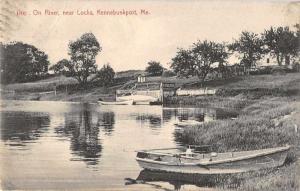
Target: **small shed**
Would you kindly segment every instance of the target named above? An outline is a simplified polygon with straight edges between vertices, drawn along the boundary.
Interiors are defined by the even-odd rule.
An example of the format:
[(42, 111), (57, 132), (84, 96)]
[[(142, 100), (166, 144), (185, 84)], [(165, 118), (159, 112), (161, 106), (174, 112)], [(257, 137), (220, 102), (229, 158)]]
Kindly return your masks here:
[(146, 82), (146, 78), (145, 74), (140, 74), (140, 76), (139, 74), (137, 78), (138, 82), (138, 83), (142, 83)]

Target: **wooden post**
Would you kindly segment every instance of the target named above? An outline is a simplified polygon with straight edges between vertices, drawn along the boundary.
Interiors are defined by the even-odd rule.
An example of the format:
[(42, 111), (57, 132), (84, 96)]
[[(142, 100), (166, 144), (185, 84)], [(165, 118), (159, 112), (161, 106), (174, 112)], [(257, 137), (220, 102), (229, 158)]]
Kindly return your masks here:
[(56, 84), (54, 87), (54, 93), (56, 97)]
[(163, 84), (161, 81), (160, 88), (161, 92), (160, 90), (161, 94), (161, 102), (163, 106), (164, 103), (164, 93), (163, 88)]

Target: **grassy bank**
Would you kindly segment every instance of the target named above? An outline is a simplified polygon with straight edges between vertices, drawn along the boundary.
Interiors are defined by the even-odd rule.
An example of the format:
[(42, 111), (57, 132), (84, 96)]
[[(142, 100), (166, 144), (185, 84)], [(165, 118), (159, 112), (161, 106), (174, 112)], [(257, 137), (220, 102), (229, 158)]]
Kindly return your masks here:
[(294, 133), (294, 122), (289, 118), (294, 118), (300, 111), (297, 111), (295, 106), (287, 106), (286, 100), (278, 98), (277, 97), (270, 100), (261, 100), (242, 109), (238, 118), (234, 120), (229, 119), (225, 120), (218, 120), (203, 124), (199, 126), (188, 127), (176, 135), (177, 139), (184, 143), (193, 144), (219, 144), (218, 151), (239, 150), (244, 150), (265, 148), (269, 147), (280, 146), (285, 144), (298, 145), (299, 135)]
[[(300, 81), (299, 77), (299, 73), (289, 73), (285, 75), (258, 75), (240, 76), (236, 76), (228, 79), (224, 79), (209, 81), (205, 81), (203, 85), (199, 82), (197, 83), (187, 84), (186, 83), (185, 88), (191, 89), (195, 89), (203, 87), (205, 87), (223, 89), (256, 89), (254, 88), (268, 89), (279, 88), (283, 89), (296, 87), (297, 85)], [(290, 87), (288, 86), (293, 85)]]
[(19, 83), (6, 85), (1, 87), (1, 99), (18, 100), (38, 100), (45, 101), (43, 100), (54, 101), (69, 101), (96, 102), (100, 98), (108, 100), (114, 99), (115, 91), (119, 86), (113, 86), (108, 88), (104, 87), (97, 86), (97, 84), (89, 83), (87, 88), (83, 89), (74, 78), (62, 76), (58, 76), (51, 78), (34, 82), (26, 83)]
[(228, 151), (249, 150), (280, 146), (288, 144), (293, 146), (288, 156), (288, 161), (292, 162), (291, 164), (281, 168), (277, 171), (261, 177), (251, 176), (243, 182), (241, 186), (235, 189), (248, 191), (271, 190), (298, 190), (300, 183), (300, 164), (295, 162), (300, 155), (300, 132), (295, 132), (295, 125), (300, 128), (300, 102), (294, 99), (283, 97), (265, 97), (261, 99), (252, 100), (241, 109), (238, 118), (234, 120), (218, 120), (197, 126), (186, 127), (183, 131), (176, 133), (175, 137), (183, 143), (200, 145), (205, 144), (213, 144), (218, 146), (216, 148), (218, 152)]
[(37, 82), (21, 83), (10, 84), (3, 86), (1, 88), (9, 91), (22, 92), (37, 92), (52, 91), (54, 90), (54, 86), (69, 85), (75, 84), (77, 83), (76, 79), (69, 77), (61, 76), (57, 76), (55, 77), (43, 80), (35, 81)]
[(237, 95), (239, 96), (232, 97), (212, 96), (201, 96), (195, 97), (183, 96), (179, 96), (171, 97), (165, 100), (166, 101), (165, 105), (169, 105), (181, 107), (181, 106), (185, 106), (189, 105), (190, 106), (203, 107), (224, 108), (228, 108), (239, 109), (243, 108), (247, 105), (248, 105), (254, 102), (253, 101), (248, 99), (247, 99), (243, 96)]
[(264, 174), (257, 174), (259, 173), (252, 174), (252, 176), (245, 181), (242, 182), (238, 187), (234, 189), (226, 188), (218, 188), (218, 190), (223, 191), (235, 191), (233, 190), (242, 191), (271, 191), (269, 190), (276, 191), (298, 191), (300, 188), (300, 166), (299, 161), (298, 163), (294, 163), (289, 165), (287, 165), (275, 171)]
[[(238, 118), (234, 120), (229, 119), (212, 121), (198, 126), (185, 127), (182, 131), (175, 132), (176, 139), (185, 144), (207, 145), (208, 144), (216, 145), (216, 150), (220, 152), (258, 149), (281, 146), (288, 144), (293, 146), (286, 161), (290, 163), (275, 171), (262, 176), (257, 173), (242, 179), (244, 180), (238, 188), (223, 187), (218, 189), (223, 190), (267, 191), (272, 190), (276, 191), (283, 190), (300, 190), (300, 164), (297, 160), (300, 156), (300, 74), (288, 74), (277, 76), (270, 75), (250, 76), (233, 80), (227, 84), (221, 83), (216, 84), (218, 88), (217, 94), (213, 96), (185, 97), (174, 97), (167, 101), (173, 104), (184, 105), (186, 104), (191, 105), (213, 107), (229, 107), (237, 109), (240, 112)], [(296, 133), (296, 127), (299, 127)]]

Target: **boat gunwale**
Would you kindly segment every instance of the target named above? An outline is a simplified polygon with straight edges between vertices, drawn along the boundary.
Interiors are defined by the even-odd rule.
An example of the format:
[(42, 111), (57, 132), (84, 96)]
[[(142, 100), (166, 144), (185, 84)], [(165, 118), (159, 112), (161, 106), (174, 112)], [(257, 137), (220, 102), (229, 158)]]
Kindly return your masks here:
[(176, 164), (170, 164), (170, 162), (158, 161), (153, 160), (149, 159), (140, 158), (136, 157), (136, 160), (139, 161), (150, 163), (154, 163), (163, 165), (172, 166), (197, 166), (198, 163), (180, 163), (180, 165)]

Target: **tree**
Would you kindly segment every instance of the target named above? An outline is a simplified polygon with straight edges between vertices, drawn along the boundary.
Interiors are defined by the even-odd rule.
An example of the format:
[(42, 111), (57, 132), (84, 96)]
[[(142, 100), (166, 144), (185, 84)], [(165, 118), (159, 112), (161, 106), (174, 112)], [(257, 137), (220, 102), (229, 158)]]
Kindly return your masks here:
[(299, 55), (299, 32), (294, 32), (289, 29), (289, 27), (280, 27), (276, 28), (272, 26), (269, 30), (265, 30), (263, 34), (263, 40), (266, 46), (266, 50), (274, 57), (276, 57), (277, 62), (280, 67), (285, 59), (285, 64), (289, 64), (291, 55), (292, 56), (297, 56), (298, 53)]
[[(296, 36), (299, 43), (300, 37), (300, 24), (295, 24), (294, 26), (296, 29)], [(300, 48), (298, 45), (298, 52)]]
[(171, 70), (165, 70), (162, 74), (163, 77), (171, 77), (176, 76), (176, 73)]
[(205, 42), (198, 41), (198, 42), (194, 44), (192, 51), (195, 62), (195, 64), (194, 69), (198, 77), (198, 79), (199, 77), (203, 83), (208, 73), (212, 70), (211, 65), (214, 63), (219, 63), (219, 65), (223, 65), (228, 57), (228, 53), (225, 50), (225, 46), (222, 44), (213, 42), (203, 41)]
[(193, 64), (194, 66), (193, 59), (195, 58), (193, 58), (191, 50), (179, 49), (177, 52), (176, 56), (173, 58), (172, 59), (171, 67), (176, 74), (181, 77), (187, 77), (192, 76), (194, 75)]
[(53, 70), (55, 74), (62, 74), (67, 75), (69, 71), (68, 68), (68, 67), (70, 63), (67, 59), (63, 59), (59, 61), (54, 65), (49, 68), (49, 70)]
[(251, 32), (245, 31), (243, 31), (240, 36), (238, 40), (234, 40), (236, 41), (228, 46), (229, 50), (236, 51), (241, 54), (241, 64), (246, 68), (250, 68), (256, 66), (256, 62), (261, 59), (262, 56), (264, 52), (263, 46), (263, 42), (260, 37), (256, 34)]
[(34, 45), (25, 44), (21, 42), (13, 42), (5, 45), (1, 43), (0, 47), (1, 55), (1, 83), (5, 84), (10, 83), (15, 83), (32, 81), (40, 78), (46, 75), (48, 71), (48, 67), (49, 63), (47, 54), (33, 46)]
[(145, 71), (149, 73), (152, 76), (161, 76), (163, 72), (163, 68), (159, 62), (154, 61), (150, 61), (149, 63), (148, 61), (148, 65)]
[(103, 86), (107, 87), (113, 83), (114, 79), (115, 73), (112, 67), (108, 64), (105, 65), (97, 72), (96, 77), (92, 80), (96, 79), (99, 82), (101, 86)]
[(97, 55), (101, 50), (102, 49), (100, 45), (95, 36), (91, 33), (84, 33), (80, 38), (73, 42), (71, 41), (69, 44), (69, 55), (71, 56), (71, 60), (70, 61), (67, 65), (67, 67), (70, 73), (70, 75), (78, 80), (79, 84), (85, 87), (85, 85), (87, 82), (88, 76), (93, 73), (96, 73), (97, 68), (95, 59)]
[(192, 48), (189, 50), (179, 49), (176, 56), (172, 60), (171, 68), (180, 75), (187, 77), (191, 75), (194, 76), (198, 76), (202, 83), (203, 83), (208, 73), (212, 71), (212, 64), (216, 63), (223, 64), (225, 63), (227, 58), (228, 58), (228, 54), (225, 50), (224, 44), (217, 43), (205, 40), (204, 42), (199, 41), (193, 44)]

